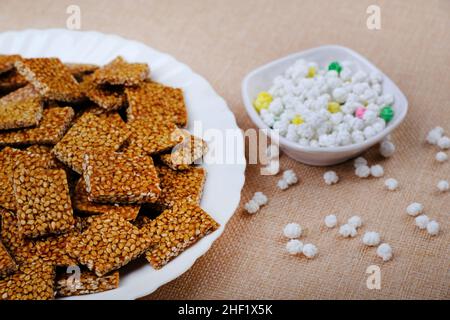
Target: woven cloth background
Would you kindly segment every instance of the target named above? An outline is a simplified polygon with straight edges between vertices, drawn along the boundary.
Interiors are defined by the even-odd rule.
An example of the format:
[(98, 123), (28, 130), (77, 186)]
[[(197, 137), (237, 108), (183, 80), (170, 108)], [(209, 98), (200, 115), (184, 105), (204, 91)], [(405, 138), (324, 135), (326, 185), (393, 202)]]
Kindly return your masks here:
[[(335, 167), (342, 180), (337, 186), (326, 187), (321, 179), (325, 169), (304, 166), (282, 156), (282, 168), (293, 168), (301, 178), (301, 184), (283, 192), (276, 188), (277, 177), (261, 177), (257, 166), (248, 166), (241, 204), (223, 235), (203, 257), (186, 274), (145, 298), (152, 299), (304, 299), (352, 298), (385, 299), (405, 298), (450, 299), (450, 194), (436, 193), (436, 182), (442, 178), (450, 179), (450, 163), (438, 164), (434, 161), (436, 149), (423, 143), (427, 131), (438, 124), (450, 130), (450, 0), (392, 0), (388, 1), (364, 0), (241, 0), (87, 1), (1, 0), (0, 5), (0, 31), (28, 28), (66, 27), (66, 6), (77, 3), (82, 9), (82, 29), (114, 33), (140, 41), (173, 55), (207, 78), (228, 102), (243, 129), (253, 127), (241, 104), (240, 82), (248, 71), (273, 59), (308, 48), (325, 44), (340, 44), (352, 48), (366, 56), (392, 78), (409, 98), (410, 110), (406, 120), (393, 136), (399, 150), (392, 159), (385, 161), (373, 149), (367, 155), (371, 162), (383, 163), (387, 176), (399, 179), (400, 191), (388, 192), (383, 189), (383, 179), (358, 180), (354, 175), (351, 162)], [(362, 246), (360, 237), (348, 240), (338, 238), (337, 230), (329, 231), (322, 226), (324, 216), (334, 212), (342, 222), (355, 213), (361, 215), (366, 223), (362, 231), (376, 230), (393, 246), (395, 258), (390, 262), (382, 264), (373, 250)], [(321, 252), (315, 260), (288, 256), (284, 250), (285, 242), (281, 235), (282, 227), (291, 221), (299, 222), (306, 229), (303, 241), (316, 244)], [(434, 239), (416, 228), (412, 219), (405, 214), (405, 207), (412, 201), (424, 202), (428, 215), (440, 221), (443, 231)], [(270, 197), (270, 204), (254, 217), (243, 213), (242, 204), (249, 200), (255, 191), (262, 191)], [(366, 28), (366, 8), (373, 3), (381, 7), (382, 30), (372, 32)], [(365, 269), (372, 264), (380, 265), (382, 275), (382, 290), (367, 290)]]

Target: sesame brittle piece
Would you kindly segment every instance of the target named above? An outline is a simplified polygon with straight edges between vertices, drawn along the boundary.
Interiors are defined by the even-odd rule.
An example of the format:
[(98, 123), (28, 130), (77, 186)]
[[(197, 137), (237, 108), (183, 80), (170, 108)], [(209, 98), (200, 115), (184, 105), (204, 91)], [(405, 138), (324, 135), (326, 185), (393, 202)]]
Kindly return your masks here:
[(14, 189), (14, 193), (16, 201), (19, 230), (22, 234), (28, 237), (34, 238), (51, 234), (59, 234), (68, 232), (74, 227), (75, 221), (73, 215), (66, 174), (65, 170), (59, 169), (49, 169), (37, 168), (33, 170), (25, 168), (22, 170), (15, 170), (13, 181)]
[(90, 223), (86, 230), (78, 237), (73, 238), (68, 244), (68, 251), (70, 255), (78, 260), (81, 264), (86, 266), (98, 276), (102, 276), (127, 264), (141, 255), (152, 245), (151, 239), (148, 235), (143, 233), (137, 228), (116, 213), (108, 213), (103, 215), (89, 217)]
[(198, 161), (207, 153), (208, 149), (207, 143), (202, 139), (198, 137), (191, 135), (187, 134), (183, 142), (179, 144), (172, 149), (171, 153), (162, 155), (160, 157), (161, 161), (169, 167), (174, 170), (185, 170), (190, 168), (192, 164)]
[(78, 83), (69, 70), (58, 58), (30, 58), (16, 61), (15, 66), (18, 72), (28, 80), (37, 90), (41, 95), (50, 100), (62, 101), (63, 102), (74, 102), (82, 100), (82, 94)]
[(122, 153), (92, 153), (85, 155), (85, 160), (83, 164), (83, 175), (85, 182), (89, 200), (101, 203), (125, 203), (129, 204), (134, 203), (154, 203), (158, 198), (160, 193), (159, 180), (157, 172), (151, 157), (143, 155), (134, 155)]
[(36, 259), (34, 261), (21, 265), (16, 273), (0, 281), (0, 300), (49, 300), (54, 299), (55, 294), (54, 287), (55, 270), (53, 266)]
[(126, 98), (123, 87), (119, 86), (103, 85), (98, 85), (94, 83), (92, 75), (90, 75), (85, 77), (81, 85), (82, 90), (87, 97), (92, 101), (104, 109), (110, 111), (117, 110), (126, 104)]
[(34, 241), (34, 245), (37, 253), (39, 257), (42, 261), (46, 262), (55, 266), (73, 266), (77, 264), (76, 260), (68, 255), (66, 247), (71, 238), (79, 234), (79, 229), (75, 228), (68, 233), (59, 235), (40, 238)]
[(185, 202), (176, 203), (172, 208), (166, 210), (149, 224), (140, 229), (146, 231), (151, 235), (155, 247), (146, 252), (146, 258), (155, 269), (159, 269), (192, 245), (205, 236), (219, 228), (219, 224), (207, 213), (196, 204)]
[(70, 63), (66, 63), (65, 65), (69, 71), (74, 77), (78, 82), (82, 82), (84, 77), (95, 72), (98, 68), (99, 70), (99, 66), (92, 64), (88, 64)]
[(186, 126), (187, 122), (187, 111), (182, 90), (175, 88), (167, 87), (157, 83), (151, 82), (144, 82), (141, 86), (126, 88), (125, 91), (128, 101), (127, 118), (130, 122), (143, 118), (147, 118), (151, 121), (171, 122), (182, 127)]
[(9, 145), (39, 144), (54, 145), (63, 137), (70, 125), (74, 116), (74, 110), (70, 107), (52, 107), (44, 110), (43, 113), (43, 118), (37, 127), (17, 130), (11, 130), (3, 132), (0, 132), (0, 146)]
[(201, 199), (204, 184), (206, 176), (206, 172), (204, 168), (198, 167), (192, 167), (186, 170), (180, 171), (176, 171), (166, 166), (162, 166), (157, 168), (159, 174), (161, 191), (158, 203), (166, 207), (170, 207), (181, 201), (186, 201), (199, 204)]
[(69, 130), (63, 138), (57, 143), (52, 152), (60, 161), (64, 163), (77, 173), (82, 174), (82, 166), (85, 153), (98, 152), (110, 152), (118, 150), (123, 143), (127, 140), (129, 133), (124, 127), (118, 127), (116, 122), (107, 121), (109, 119), (102, 118), (90, 113), (86, 113), (79, 118)]
[(7, 72), (14, 68), (14, 65), (15, 61), (22, 59), (20, 55), (0, 55), (0, 74)]
[(103, 292), (115, 289), (119, 287), (119, 273), (118, 271), (99, 277), (95, 273), (88, 271), (81, 271), (79, 279), (74, 279), (72, 273), (65, 273), (57, 274), (56, 279), (56, 286), (57, 296), (64, 297), (97, 293)]
[(0, 278), (3, 278), (16, 271), (17, 269), (17, 265), (14, 260), (8, 252), (7, 250), (1, 241), (0, 242)]
[(83, 178), (81, 178), (76, 185), (75, 190), (73, 197), (73, 205), (74, 209), (82, 213), (90, 215), (99, 215), (114, 212), (118, 214), (127, 220), (135, 220), (139, 213), (141, 205), (114, 204), (102, 204), (93, 202), (89, 200), (87, 191), (86, 190), (86, 186)]
[(23, 128), (35, 126), (39, 124), (43, 114), (43, 103), (37, 91), (30, 85), (28, 85), (13, 92), (5, 96), (0, 99), (0, 130)]
[(93, 75), (93, 81), (97, 84), (104, 84), (117, 85), (132, 86), (139, 85), (143, 81), (148, 78), (150, 72), (147, 64), (139, 63), (130, 63), (126, 62), (123, 58), (119, 56), (108, 64), (101, 68), (95, 71)]
[(27, 85), (28, 81), (15, 70), (17, 69), (13, 69), (9, 71), (1, 74), (0, 75), (0, 93), (8, 93), (18, 89)]

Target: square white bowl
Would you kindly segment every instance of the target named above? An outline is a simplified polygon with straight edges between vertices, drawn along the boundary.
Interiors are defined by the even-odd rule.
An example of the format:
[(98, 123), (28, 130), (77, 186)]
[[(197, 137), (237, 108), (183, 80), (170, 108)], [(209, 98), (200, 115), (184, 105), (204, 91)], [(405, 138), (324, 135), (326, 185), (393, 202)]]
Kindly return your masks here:
[(302, 59), (318, 63), (320, 67), (324, 67), (333, 61), (340, 61), (349, 60), (355, 63), (358, 68), (368, 73), (375, 71), (380, 72), (383, 76), (383, 81), (382, 85), (383, 93), (391, 93), (394, 97), (395, 101), (393, 105), (394, 113), (394, 118), (389, 122), (384, 130), (373, 137), (362, 143), (336, 147), (304, 147), (279, 135), (279, 140), (280, 148), (290, 157), (298, 161), (309, 165), (320, 166), (334, 165), (346, 161), (359, 155), (374, 145), (380, 142), (394, 130), (404, 119), (407, 113), (408, 107), (408, 102), (405, 96), (395, 83), (380, 70), (365, 58), (356, 52), (348, 48), (335, 45), (328, 45), (315, 48), (293, 54), (267, 64), (252, 71), (244, 79), (242, 85), (242, 94), (245, 107), (248, 114), (257, 127), (261, 129), (268, 129), (270, 138), (276, 138), (275, 132), (268, 127), (262, 120), (254, 108), (253, 103), (259, 92), (268, 90), (272, 85), (273, 79), (277, 76), (282, 74), (292, 65), (298, 60)]

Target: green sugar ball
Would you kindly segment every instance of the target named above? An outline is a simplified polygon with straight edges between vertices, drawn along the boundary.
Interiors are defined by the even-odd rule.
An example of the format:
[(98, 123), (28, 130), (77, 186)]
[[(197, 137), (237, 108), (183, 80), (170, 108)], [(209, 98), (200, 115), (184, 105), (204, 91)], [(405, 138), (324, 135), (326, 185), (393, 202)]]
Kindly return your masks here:
[(380, 113), (380, 117), (386, 121), (387, 122), (389, 122), (393, 119), (394, 115), (394, 110), (391, 108), (393, 107), (389, 105), (381, 109)]
[(334, 70), (335, 70), (339, 75), (342, 70), (342, 67), (338, 61), (334, 61), (329, 64), (328, 69), (329, 71)]

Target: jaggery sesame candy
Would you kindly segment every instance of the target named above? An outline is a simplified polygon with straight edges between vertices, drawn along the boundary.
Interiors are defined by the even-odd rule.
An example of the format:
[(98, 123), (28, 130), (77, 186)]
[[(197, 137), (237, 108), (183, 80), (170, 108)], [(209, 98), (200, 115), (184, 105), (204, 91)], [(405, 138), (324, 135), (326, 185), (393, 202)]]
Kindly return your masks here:
[(110, 111), (117, 110), (126, 104), (126, 97), (124, 93), (124, 89), (122, 86), (100, 85), (94, 84), (92, 76), (86, 76), (81, 84), (81, 88), (84, 93), (90, 100), (98, 105), (104, 109)]
[(0, 99), (0, 130), (23, 128), (37, 126), (42, 117), (43, 113), (43, 103), (37, 91), (30, 85), (29, 85), (12, 92)]
[(92, 64), (69, 63), (68, 63), (65, 64), (69, 71), (75, 78), (78, 82), (82, 82), (84, 77), (90, 74), (91, 74), (99, 68), (99, 66)]
[(13, 69), (9, 71), (1, 74), (0, 75), (0, 93), (8, 93), (18, 89), (27, 85), (28, 81), (15, 70), (17, 69)]
[(66, 174), (65, 170), (59, 169), (51, 169), (37, 168), (32, 170), (24, 168), (15, 172), (13, 180), (14, 192), (16, 202), (18, 223), (20, 232), (27, 237), (34, 238), (48, 235), (65, 233), (74, 228), (75, 221), (73, 215)]
[(85, 160), (83, 164), (83, 175), (89, 200), (100, 203), (124, 203), (128, 204), (153, 203), (158, 199), (160, 192), (158, 173), (150, 156), (140, 155), (134, 155), (122, 153), (93, 153), (89, 154), (85, 154)]
[(128, 86), (132, 86), (139, 85), (143, 81), (148, 78), (150, 72), (149, 68), (147, 64), (139, 63), (129, 63), (124, 60), (120, 55), (108, 64), (101, 68), (95, 71), (93, 75), (93, 81), (97, 84), (123, 85)]
[(202, 139), (193, 135), (187, 133), (183, 141), (172, 149), (171, 153), (161, 155), (160, 157), (161, 161), (169, 167), (174, 170), (185, 170), (190, 168), (192, 164), (197, 162), (207, 153), (208, 149), (207, 143)]
[(10, 274), (14, 273), (17, 269), (17, 265), (16, 263), (0, 240), (0, 278), (6, 277)]
[(161, 193), (157, 203), (169, 207), (173, 206), (176, 203), (182, 201), (186, 201), (198, 204), (200, 203), (206, 176), (206, 172), (204, 168), (198, 167), (192, 167), (186, 170), (181, 171), (177, 171), (165, 166), (161, 166), (157, 168), (160, 180)]
[(21, 59), (21, 56), (19, 55), (0, 55), (0, 74), (7, 72), (14, 68), (14, 64), (17, 60)]
[(78, 260), (81, 264), (86, 266), (98, 276), (102, 276), (127, 264), (141, 255), (152, 246), (151, 237), (147, 234), (143, 233), (136, 227), (119, 215), (115, 213), (108, 213), (103, 215), (89, 217), (90, 223), (86, 230), (80, 236), (72, 238), (68, 245), (68, 251), (70, 255)]
[(99, 215), (114, 212), (118, 214), (127, 220), (135, 220), (139, 213), (140, 205), (117, 204), (106, 204), (96, 203), (89, 200), (87, 191), (86, 190), (86, 186), (83, 178), (81, 178), (76, 185), (75, 190), (73, 197), (73, 205), (74, 209), (82, 213), (90, 215)]
[(35, 249), (37, 254), (42, 261), (49, 263), (55, 266), (69, 266), (76, 265), (77, 261), (73, 258), (68, 255), (66, 247), (71, 238), (81, 233), (75, 228), (67, 233), (59, 235), (36, 239), (34, 242)]
[(70, 107), (52, 107), (44, 110), (42, 119), (37, 127), (0, 132), (0, 146), (10, 145), (15, 146), (31, 144), (50, 145), (56, 144), (64, 135), (68, 129), (74, 117), (74, 110)]
[(182, 127), (186, 126), (187, 122), (187, 111), (182, 90), (177, 88), (167, 87), (157, 83), (147, 81), (138, 87), (130, 87), (125, 89), (128, 103), (127, 112), (127, 119), (131, 122), (143, 118), (147, 118), (154, 121), (172, 122)]
[(110, 152), (118, 150), (122, 144), (126, 141), (129, 135), (128, 130), (123, 127), (118, 127), (116, 123), (87, 112), (79, 118), (73, 125), (62, 139), (57, 143), (52, 152), (60, 161), (64, 163), (77, 173), (82, 174), (82, 166), (85, 153), (98, 152)]
[(171, 149), (183, 140), (183, 135), (180, 129), (179, 129), (172, 123), (167, 123), (157, 121), (153, 122), (146, 119), (140, 119), (128, 124), (131, 134), (128, 149), (133, 153), (142, 153), (151, 155), (161, 153)]
[(93, 272), (82, 270), (79, 277), (73, 277), (73, 273), (59, 273), (56, 277), (56, 286), (57, 296), (64, 297), (97, 293), (108, 291), (118, 288), (119, 284), (119, 273), (118, 271), (99, 277)]
[(73, 102), (80, 101), (83, 96), (79, 85), (66, 66), (57, 58), (33, 58), (15, 61), (15, 66), (18, 72), (28, 80), (39, 92), (43, 96), (48, 99), (65, 102)]
[(33, 261), (20, 265), (18, 272), (0, 281), (0, 300), (47, 300), (54, 299), (55, 295), (54, 286), (55, 270), (53, 266), (37, 259)]
[(159, 269), (192, 245), (205, 236), (219, 228), (219, 224), (207, 213), (195, 204), (187, 202), (181, 202), (176, 204), (171, 208), (166, 210), (148, 225), (144, 226), (143, 231), (145, 230), (151, 235), (154, 247), (146, 252), (146, 258), (155, 269)]

